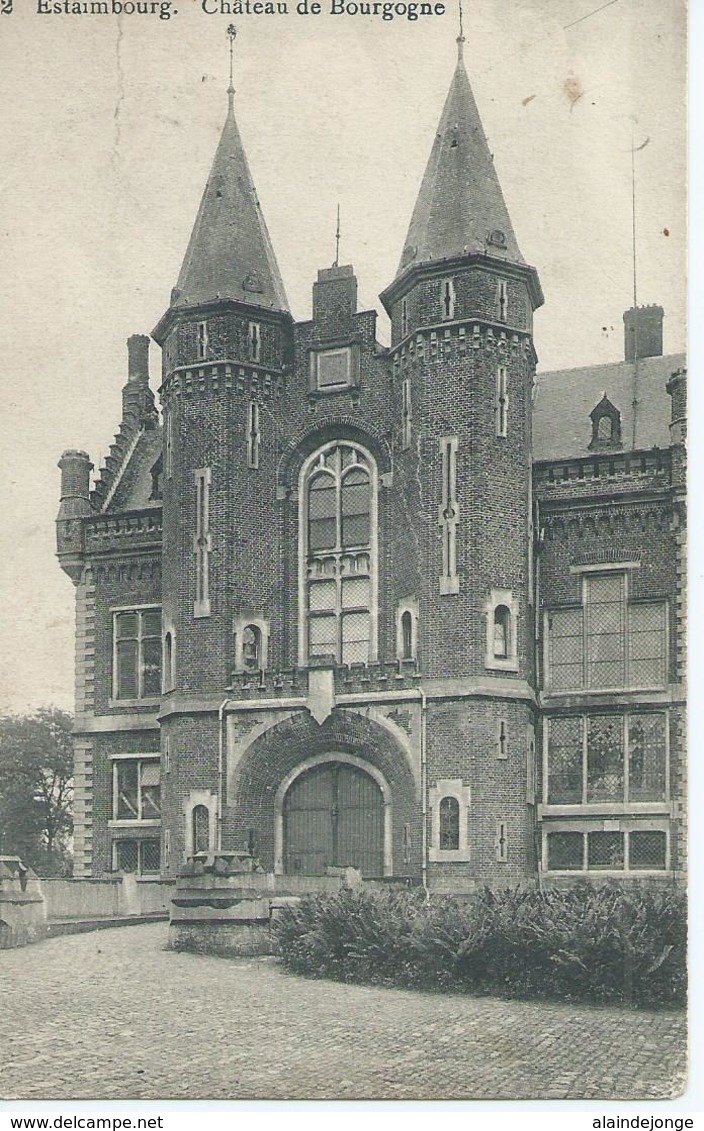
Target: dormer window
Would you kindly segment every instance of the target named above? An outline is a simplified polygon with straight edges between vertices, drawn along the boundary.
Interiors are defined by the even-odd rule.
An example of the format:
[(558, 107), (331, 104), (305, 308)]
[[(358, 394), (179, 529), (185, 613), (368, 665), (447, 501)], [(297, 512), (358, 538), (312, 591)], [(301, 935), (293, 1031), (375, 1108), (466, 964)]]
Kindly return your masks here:
[(447, 320), (454, 318), (455, 310), (455, 291), (453, 279), (444, 279), (442, 287), (442, 317)]
[(622, 447), (621, 417), (620, 411), (610, 402), (605, 391), (601, 400), (595, 407), (590, 414), (592, 425), (592, 436), (589, 446), (590, 450), (599, 449), (618, 449)]
[(259, 323), (250, 321), (248, 331), (249, 359), (254, 362), (259, 362), (261, 357), (261, 328)]
[(204, 360), (207, 358), (208, 348), (208, 331), (207, 322), (204, 321), (197, 324), (197, 344), (198, 360)]

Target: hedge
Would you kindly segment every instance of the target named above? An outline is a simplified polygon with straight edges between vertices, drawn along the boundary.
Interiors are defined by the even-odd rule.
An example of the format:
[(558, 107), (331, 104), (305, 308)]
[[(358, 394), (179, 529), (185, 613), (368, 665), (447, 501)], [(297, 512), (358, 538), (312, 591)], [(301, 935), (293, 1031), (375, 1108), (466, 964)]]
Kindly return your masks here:
[(579, 884), (570, 889), (480, 891), (466, 898), (426, 896), (422, 889), (407, 891), (361, 888), (307, 898), (283, 910), (273, 926), (278, 952), (287, 970), (305, 975), (353, 982), (573, 1002), (624, 1003), (643, 1007), (682, 1006), (686, 995), (686, 907), (683, 893), (672, 890), (625, 889), (614, 885)]

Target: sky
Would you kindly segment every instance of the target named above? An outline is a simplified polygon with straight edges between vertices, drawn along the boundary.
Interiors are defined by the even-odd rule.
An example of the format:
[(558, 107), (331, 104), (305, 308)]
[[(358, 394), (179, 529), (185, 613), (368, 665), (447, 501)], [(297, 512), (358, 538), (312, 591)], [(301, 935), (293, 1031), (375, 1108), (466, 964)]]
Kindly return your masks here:
[[(126, 338), (152, 329), (168, 305), (225, 116), (228, 73), (227, 15), (205, 15), (198, 0), (172, 0), (179, 13), (167, 21), (150, 16), (73, 16), (37, 13), (35, 0), (15, 0), (13, 14), (0, 17), (0, 360), (0, 493), (5, 515), (0, 527), (0, 713), (29, 711), (49, 702), (71, 709), (73, 700), (73, 587), (54, 558), (54, 525), (59, 493), (58, 459), (65, 448), (87, 449), (98, 471), (120, 421), (120, 390), (126, 379)], [(631, 151), (635, 142), (638, 302), (665, 306), (665, 353), (681, 351), (686, 341), (685, 125), (686, 57), (684, 4), (676, 0), (506, 0), (473, 0), (465, 5), (466, 64), (523, 256), (538, 269), (546, 301), (534, 324), (540, 370), (605, 363), (623, 356), (623, 314), (633, 300)], [(341, 204), (341, 262), (355, 264), (362, 307), (381, 307), (377, 296), (395, 275), (414, 203), (455, 64), (458, 10), (415, 21), (343, 15), (297, 15), (290, 0), (288, 15), (236, 17), (235, 76), (237, 118), (294, 317), (308, 318), (315, 274), (334, 260), (336, 207)], [(158, 389), (159, 350), (152, 344), (153, 388)], [(380, 338), (388, 342), (386, 317), (380, 317)]]

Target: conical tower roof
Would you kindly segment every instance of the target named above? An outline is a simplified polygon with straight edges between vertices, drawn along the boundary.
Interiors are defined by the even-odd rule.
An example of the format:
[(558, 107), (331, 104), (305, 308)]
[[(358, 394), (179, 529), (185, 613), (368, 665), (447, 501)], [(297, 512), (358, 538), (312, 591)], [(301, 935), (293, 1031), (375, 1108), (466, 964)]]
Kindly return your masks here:
[(288, 303), (271, 242), (245, 154), (234, 113), (234, 92), (230, 90), (227, 116), (172, 300), (171, 309), (223, 299), (235, 300), (269, 309), (288, 312)]
[(458, 60), (412, 217), (397, 276), (412, 264), (424, 263), (480, 252), (519, 263), (523, 263), (463, 60), (463, 41), (461, 37), (458, 41)]

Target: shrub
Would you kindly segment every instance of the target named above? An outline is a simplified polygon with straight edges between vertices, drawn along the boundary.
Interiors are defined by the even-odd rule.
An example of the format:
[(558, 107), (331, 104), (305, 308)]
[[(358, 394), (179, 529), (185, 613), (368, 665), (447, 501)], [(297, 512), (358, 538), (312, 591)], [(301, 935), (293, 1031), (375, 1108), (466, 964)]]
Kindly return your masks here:
[(514, 889), (494, 892), (486, 888), (467, 898), (425, 896), (424, 891), (382, 891), (365, 888), (311, 897), (284, 909), (273, 927), (283, 965), (293, 972), (345, 981), (555, 1000), (634, 1004), (643, 1007), (684, 1004), (686, 989), (686, 921), (684, 896), (678, 892), (623, 888), (617, 885), (593, 886), (585, 882), (566, 890)]

